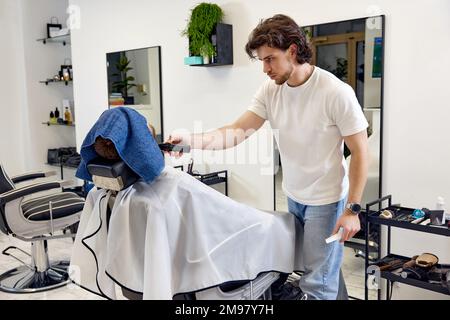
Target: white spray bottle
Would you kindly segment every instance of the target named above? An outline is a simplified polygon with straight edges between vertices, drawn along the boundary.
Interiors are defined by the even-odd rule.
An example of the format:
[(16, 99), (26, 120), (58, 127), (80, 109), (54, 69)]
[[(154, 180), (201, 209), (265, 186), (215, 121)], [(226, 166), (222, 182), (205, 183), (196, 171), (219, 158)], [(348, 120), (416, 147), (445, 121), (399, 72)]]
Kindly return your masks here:
[(439, 196), (437, 199), (436, 208), (436, 210), (443, 210), (444, 212), (442, 220), (442, 224), (445, 224), (445, 220), (450, 220), (449, 212), (448, 214), (446, 211), (445, 206), (445, 202), (443, 197)]

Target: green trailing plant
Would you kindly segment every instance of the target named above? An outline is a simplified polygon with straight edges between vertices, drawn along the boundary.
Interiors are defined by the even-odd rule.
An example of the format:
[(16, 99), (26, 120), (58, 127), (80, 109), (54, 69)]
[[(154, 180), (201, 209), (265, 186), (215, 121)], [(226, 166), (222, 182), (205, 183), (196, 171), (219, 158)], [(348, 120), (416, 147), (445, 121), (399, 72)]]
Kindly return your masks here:
[(221, 22), (224, 14), (221, 8), (217, 4), (207, 3), (201, 3), (191, 10), (191, 16), (186, 28), (182, 33), (183, 36), (187, 36), (189, 40), (189, 49), (190, 55), (197, 56), (212, 56), (216, 55), (215, 49), (210, 39), (213, 31), (216, 25)]
[(132, 62), (128, 59), (124, 53), (120, 58), (118, 63), (115, 65), (118, 72), (111, 75), (116, 76), (120, 76), (121, 80), (112, 82), (112, 86), (113, 92), (121, 92), (123, 97), (128, 97), (128, 90), (137, 85), (131, 82), (136, 79), (132, 76), (128, 76), (126, 73), (134, 69), (128, 65)]

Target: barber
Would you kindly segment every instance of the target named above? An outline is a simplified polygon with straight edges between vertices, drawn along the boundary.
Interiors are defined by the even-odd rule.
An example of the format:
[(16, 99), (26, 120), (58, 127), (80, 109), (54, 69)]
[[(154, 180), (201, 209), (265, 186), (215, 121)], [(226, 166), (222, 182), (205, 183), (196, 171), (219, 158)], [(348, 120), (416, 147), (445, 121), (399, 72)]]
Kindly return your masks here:
[[(301, 245), (305, 271), (298, 284), (310, 299), (337, 299), (339, 286), (346, 292), (340, 270), (343, 257), (343, 243), (353, 237), (360, 229), (359, 213), (361, 209), (360, 203), (367, 177), (368, 161), (367, 131), (368, 124), (352, 88), (327, 71), (311, 64), (312, 53), (302, 29), (290, 18), (284, 15), (276, 15), (260, 22), (250, 35), (245, 48), (250, 58), (262, 61), (263, 71), (269, 77), (257, 91), (249, 108), (234, 123), (207, 133), (185, 135), (171, 134), (168, 142), (175, 144), (188, 144), (193, 148), (214, 150), (230, 148), (242, 142), (263, 125), (267, 119), (272, 128), (279, 131), (276, 139), (283, 167), (283, 189), (287, 196), (289, 211), (299, 219), (304, 230)], [(343, 228), (340, 242), (325, 243), (326, 238), (338, 231)], [(343, 154), (343, 141), (352, 154), (348, 171)]]

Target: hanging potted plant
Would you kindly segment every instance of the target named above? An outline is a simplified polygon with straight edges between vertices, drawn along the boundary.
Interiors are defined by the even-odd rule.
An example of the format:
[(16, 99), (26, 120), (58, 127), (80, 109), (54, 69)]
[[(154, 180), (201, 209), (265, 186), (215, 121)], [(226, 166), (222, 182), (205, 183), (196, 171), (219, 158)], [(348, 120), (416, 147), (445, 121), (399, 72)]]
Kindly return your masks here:
[(221, 22), (224, 14), (221, 8), (217, 4), (207, 3), (201, 3), (192, 9), (190, 18), (187, 27), (182, 33), (183, 36), (187, 36), (189, 40), (189, 53), (190, 57), (197, 56), (203, 57), (203, 63), (205, 64), (209, 63), (210, 57), (216, 56), (216, 50), (211, 41), (211, 36), (216, 25)]

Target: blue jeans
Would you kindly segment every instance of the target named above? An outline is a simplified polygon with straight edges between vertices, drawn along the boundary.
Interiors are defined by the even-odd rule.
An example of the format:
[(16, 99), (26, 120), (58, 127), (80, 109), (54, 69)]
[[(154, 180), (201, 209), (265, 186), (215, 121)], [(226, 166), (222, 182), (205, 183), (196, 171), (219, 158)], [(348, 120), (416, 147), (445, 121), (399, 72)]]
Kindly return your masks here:
[(334, 300), (338, 298), (345, 299), (342, 295), (344, 290), (346, 295), (345, 284), (340, 269), (343, 257), (343, 245), (338, 241), (326, 244), (325, 239), (332, 235), (332, 232), (339, 217), (343, 212), (346, 199), (331, 204), (314, 206), (300, 204), (289, 198), (288, 199), (288, 206), (289, 212), (293, 214), (299, 219), (301, 227), (303, 227), (303, 235), (300, 246), (304, 264), (304, 275), (301, 277), (299, 285), (303, 292), (307, 293), (308, 299), (329, 300)]

